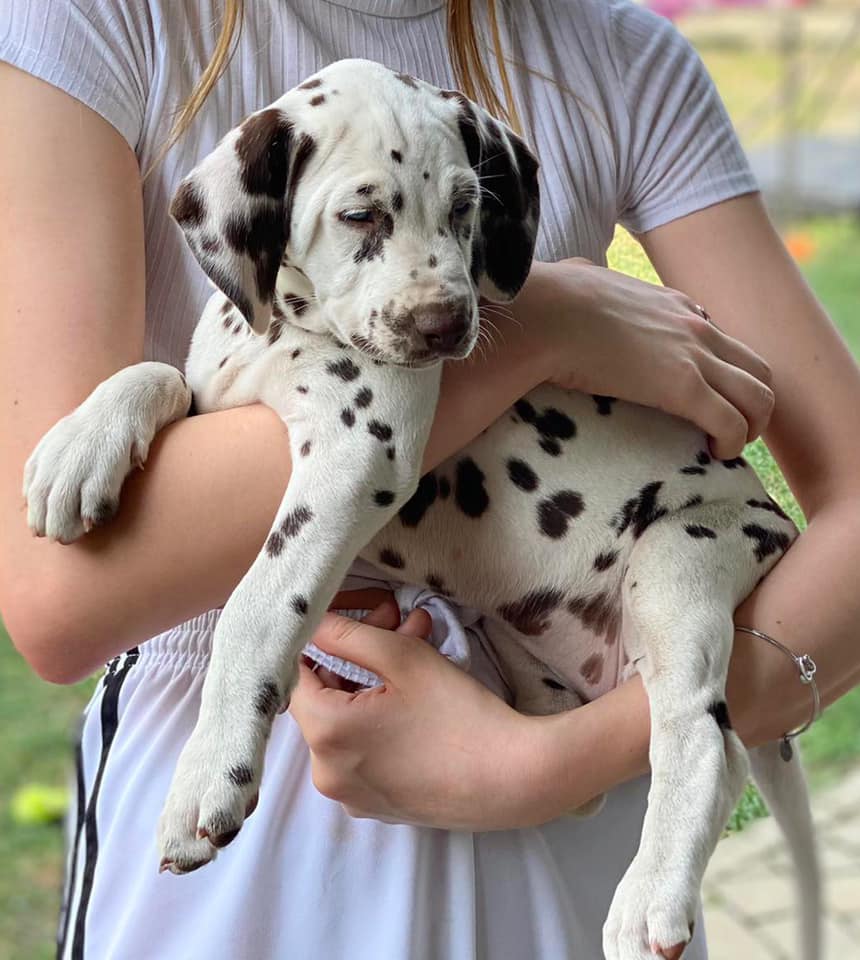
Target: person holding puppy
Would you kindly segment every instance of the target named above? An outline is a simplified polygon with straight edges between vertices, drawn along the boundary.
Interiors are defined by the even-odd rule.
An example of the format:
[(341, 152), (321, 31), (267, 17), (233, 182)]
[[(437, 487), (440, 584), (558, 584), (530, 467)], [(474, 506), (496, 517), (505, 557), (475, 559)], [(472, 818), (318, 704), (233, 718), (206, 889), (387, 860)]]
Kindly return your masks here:
[[(30, 540), (19, 506), (22, 465), (42, 433), (116, 369), (146, 357), (181, 365), (209, 287), (166, 212), (176, 185), (226, 131), (331, 60), (362, 56), (478, 98), (521, 131), (542, 161), (542, 220), (535, 266), (492, 353), (448, 368), (425, 462), (428, 468), (450, 456), (540, 381), (618, 397), (685, 416), (708, 433), (716, 457), (737, 457), (745, 442), (763, 432), (809, 519), (809, 529), (738, 612), (738, 618), (815, 657), (822, 696), (830, 702), (857, 682), (860, 664), (853, 640), (859, 602), (851, 579), (860, 551), (860, 458), (841, 411), (860, 401), (858, 368), (790, 260), (768, 219), (725, 112), (697, 56), (670, 24), (623, 0), (535, 3), (508, 13), (495, 3), (412, 0), (90, 3), (13, 1), (0, 20), (0, 109), (7, 135), (0, 146), (0, 187), (7, 225), (0, 244), (3, 525), (0, 605), (13, 642), (44, 679), (68, 684), (111, 661), (85, 716), (79, 755), (78, 804), (60, 928), (60, 957), (405, 958), (601, 957), (601, 928), (615, 886), (635, 850), (647, 793), (648, 705), (637, 679), (569, 714), (534, 719), (516, 714), (485, 637), (447, 600), (356, 570), (337, 608), (373, 612), (364, 622), (332, 615), (315, 638), (322, 651), (357, 662), (385, 679), (384, 693), (354, 696), (334, 675), (305, 668), (290, 714), (275, 722), (258, 809), (217, 864), (183, 878), (158, 875), (154, 828), (178, 754), (193, 726), (217, 612), (259, 549), (290, 472), (287, 433), (272, 411), (255, 406), (180, 421), (159, 435), (143, 472), (128, 478), (118, 519), (70, 547)], [(727, 692), (733, 721), (748, 745), (773, 739), (805, 718), (809, 703), (789, 662), (763, 645), (738, 638)], [(617, 221), (638, 235), (667, 287), (653, 287), (603, 267)], [(423, 642), (433, 629), (439, 647), (455, 637), (471, 651), (466, 672)], [(563, 815), (603, 791), (610, 795), (601, 817), (584, 823)], [(684, 957), (706, 955), (700, 923)]]

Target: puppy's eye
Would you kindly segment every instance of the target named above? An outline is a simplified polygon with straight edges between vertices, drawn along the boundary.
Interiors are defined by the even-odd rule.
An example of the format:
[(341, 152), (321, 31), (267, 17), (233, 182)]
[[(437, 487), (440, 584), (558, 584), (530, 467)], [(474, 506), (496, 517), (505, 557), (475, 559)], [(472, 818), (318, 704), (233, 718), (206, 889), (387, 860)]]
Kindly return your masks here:
[(470, 199), (463, 199), (455, 202), (454, 206), (452, 208), (452, 214), (456, 217), (465, 217), (471, 210), (474, 202)]
[(347, 223), (362, 224), (372, 223), (374, 220), (374, 211), (370, 209), (354, 209), (340, 212), (338, 216), (340, 220)]

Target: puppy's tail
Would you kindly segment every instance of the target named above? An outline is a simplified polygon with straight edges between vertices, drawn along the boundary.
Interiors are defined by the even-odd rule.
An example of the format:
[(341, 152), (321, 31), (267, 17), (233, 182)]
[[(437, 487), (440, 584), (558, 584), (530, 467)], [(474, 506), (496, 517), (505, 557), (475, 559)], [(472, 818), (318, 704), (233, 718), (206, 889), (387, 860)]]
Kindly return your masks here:
[(749, 751), (753, 776), (762, 795), (784, 836), (793, 861), (799, 902), (798, 911), (800, 922), (801, 949), (798, 955), (803, 960), (820, 960), (822, 953), (822, 890), (821, 873), (807, 786), (797, 751), (789, 762), (783, 760), (777, 743), (770, 743)]

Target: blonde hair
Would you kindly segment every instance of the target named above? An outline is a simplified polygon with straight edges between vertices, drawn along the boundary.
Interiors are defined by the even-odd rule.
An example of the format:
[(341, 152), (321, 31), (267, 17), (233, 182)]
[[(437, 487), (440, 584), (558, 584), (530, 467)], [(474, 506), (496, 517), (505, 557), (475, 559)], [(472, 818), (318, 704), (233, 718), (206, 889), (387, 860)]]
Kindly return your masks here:
[[(505, 63), (498, 20), (496, 0), (482, 0), (486, 8), (493, 54), (497, 64), (503, 97), (499, 96), (490, 78), (475, 27), (473, 0), (447, 0), (447, 45), (457, 87), (468, 97), (484, 106), (488, 111), (504, 121), (518, 133), (522, 132)], [(224, 0), (224, 9), (220, 30), (212, 56), (191, 93), (179, 109), (167, 139), (149, 171), (156, 165), (188, 129), (215, 85), (227, 68), (236, 50), (241, 33), (245, 0)]]

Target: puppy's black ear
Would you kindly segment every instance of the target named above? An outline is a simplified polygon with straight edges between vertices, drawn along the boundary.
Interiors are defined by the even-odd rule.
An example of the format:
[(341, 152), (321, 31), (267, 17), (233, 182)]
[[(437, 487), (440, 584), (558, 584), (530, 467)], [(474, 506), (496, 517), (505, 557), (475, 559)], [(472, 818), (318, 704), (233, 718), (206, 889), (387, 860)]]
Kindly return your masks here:
[(280, 109), (270, 108), (254, 114), (224, 137), (217, 147), (181, 182), (169, 210), (184, 233), (191, 249), (208, 276), (237, 307), (256, 332), (265, 332), (269, 321), (277, 274), (289, 238), (293, 193), (316, 146), (310, 137), (299, 133)]
[(538, 229), (540, 205), (538, 178), (539, 163), (522, 139), (482, 108), (460, 94), (451, 97), (459, 104), (458, 124), (470, 163), (479, 178), (481, 193), (479, 229), (473, 240), (472, 274), (483, 296), (494, 301), (510, 301), (521, 290), (530, 269)]

